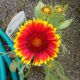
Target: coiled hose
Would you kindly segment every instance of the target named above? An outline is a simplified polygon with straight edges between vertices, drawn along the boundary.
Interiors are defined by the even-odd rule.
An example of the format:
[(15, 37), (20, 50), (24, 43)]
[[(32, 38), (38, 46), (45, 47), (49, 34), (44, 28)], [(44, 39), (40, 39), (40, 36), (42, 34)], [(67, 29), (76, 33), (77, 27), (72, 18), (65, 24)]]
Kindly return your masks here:
[[(5, 34), (5, 32), (0, 28), (0, 37), (5, 40), (8, 45), (10, 45), (11, 50), (14, 50), (14, 48), (13, 48), (13, 42), (10, 40), (10, 38)], [(9, 67), (12, 61), (11, 58), (8, 57), (8, 54), (6, 54), (3, 57), (8, 66)], [(12, 72), (10, 71), (12, 80), (18, 80), (18, 77), (16, 72)], [(2, 78), (3, 77), (3, 78), (6, 77), (6, 73), (5, 73), (6, 71), (5, 71), (4, 63), (1, 62), (1, 64), (3, 64), (2, 66), (3, 66), (4, 70), (2, 69), (2, 70), (0, 70), (0, 71), (3, 71), (3, 72), (1, 72), (1, 74), (3, 73), (4, 74), (4, 76), (3, 75), (0, 76)], [(4, 53), (7, 53), (7, 51), (5, 50), (5, 48), (2, 46), (1, 47)], [(2, 57), (1, 60), (3, 60)], [(1, 68), (1, 65), (0, 65), (0, 68)], [(4, 79), (1, 79), (1, 80), (4, 80)], [(1, 42), (0, 43), (2, 45)], [(10, 70), (10, 69), (9, 69)], [(4, 72), (4, 73), (3, 72)]]

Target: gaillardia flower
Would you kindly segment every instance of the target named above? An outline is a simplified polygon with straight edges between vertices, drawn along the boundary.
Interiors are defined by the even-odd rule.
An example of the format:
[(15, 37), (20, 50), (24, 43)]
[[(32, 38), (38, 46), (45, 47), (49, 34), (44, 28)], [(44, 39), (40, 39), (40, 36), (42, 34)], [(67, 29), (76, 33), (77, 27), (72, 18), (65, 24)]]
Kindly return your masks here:
[(49, 6), (45, 6), (41, 8), (42, 13), (45, 14), (51, 14), (52, 12), (52, 8)]
[(63, 13), (63, 7), (60, 5), (56, 6), (55, 5), (55, 9), (56, 13), (60, 14)]
[(43, 21), (39, 19), (32, 19), (34, 20), (29, 20), (27, 23), (26, 21), (24, 25), (20, 27), (19, 32), (18, 31), (14, 40), (14, 44), (15, 52), (17, 56), (21, 57), (22, 62), (25, 63), (29, 64), (30, 62), (34, 65), (40, 65), (47, 62), (47, 61), (52, 60), (56, 57), (57, 57), (57, 53), (59, 52), (58, 50), (60, 46), (60, 41), (59, 37), (60, 38), (59, 34), (56, 34), (56, 30), (53, 25), (49, 24), (45, 21)]

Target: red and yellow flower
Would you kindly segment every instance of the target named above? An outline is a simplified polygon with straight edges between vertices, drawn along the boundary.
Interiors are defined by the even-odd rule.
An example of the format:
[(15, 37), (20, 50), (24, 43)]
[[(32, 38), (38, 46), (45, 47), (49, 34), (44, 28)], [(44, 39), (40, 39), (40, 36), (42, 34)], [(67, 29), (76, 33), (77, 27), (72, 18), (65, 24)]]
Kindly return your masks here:
[(56, 57), (57, 57), (57, 53), (59, 53), (60, 42), (60, 38), (59, 34), (56, 34), (56, 29), (53, 25), (49, 24), (48, 23), (48, 22), (38, 19), (37, 20), (35, 19), (31, 20), (27, 21), (29, 22), (25, 22), (25, 24), (20, 27), (19, 32), (18, 31), (14, 40), (14, 44), (15, 52), (17, 56), (21, 57), (22, 62), (25, 63), (29, 64), (30, 62), (34, 64), (35, 65), (40, 65), (47, 62), (47, 61), (52, 60)]

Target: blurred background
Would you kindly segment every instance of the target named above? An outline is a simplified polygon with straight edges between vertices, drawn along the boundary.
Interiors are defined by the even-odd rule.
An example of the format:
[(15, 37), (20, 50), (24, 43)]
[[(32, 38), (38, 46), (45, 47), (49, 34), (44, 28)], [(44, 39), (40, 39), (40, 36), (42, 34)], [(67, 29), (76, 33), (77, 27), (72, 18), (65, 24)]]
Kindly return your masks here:
[[(64, 4), (68, 4), (69, 6), (69, 8), (67, 14), (67, 18), (74, 18), (73, 23), (72, 22), (71, 27), (67, 28), (68, 29), (63, 30), (63, 34), (62, 39), (63, 37), (63, 43), (65, 43), (68, 50), (68, 55), (67, 53), (65, 54), (61, 54), (58, 58), (58, 59), (61, 63), (63, 66), (67, 76), (69, 76), (70, 80), (80, 80), (80, 0), (41, 0), (45, 3), (48, 4), (52, 4), (54, 6), (55, 4), (59, 4), (63, 3)], [(37, 4), (39, 0), (0, 0), (0, 20), (1, 18), (2, 22), (0, 22), (0, 28), (2, 25), (3, 30), (4, 28), (5, 30), (8, 25), (10, 21), (18, 12), (23, 10), (25, 12), (27, 20), (28, 19), (30, 19), (34, 17), (34, 10), (33, 10), (34, 8)], [(29, 77), (28, 76), (28, 80), (44, 80), (43, 78), (44, 74), (43, 76), (43, 72), (42, 68), (39, 68), (39, 72), (38, 69), (33, 67), (31, 71), (31, 73)]]

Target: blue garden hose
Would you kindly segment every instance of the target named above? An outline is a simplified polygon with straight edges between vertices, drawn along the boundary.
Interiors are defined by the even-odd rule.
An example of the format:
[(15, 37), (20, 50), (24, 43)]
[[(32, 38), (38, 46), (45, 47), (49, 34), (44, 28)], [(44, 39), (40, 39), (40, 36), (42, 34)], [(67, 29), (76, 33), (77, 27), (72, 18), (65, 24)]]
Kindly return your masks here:
[[(1, 32), (0, 36), (5, 40), (8, 45), (10, 45), (10, 49), (13, 51), (14, 50), (13, 43), (10, 38), (6, 35), (2, 29), (0, 29), (0, 34)], [(20, 64), (18, 68), (18, 70), (20, 70), (22, 66), (22, 64)], [(17, 58), (16, 61), (19, 61), (21, 59)], [(21, 80), (21, 76), (19, 74), (19, 79)]]
[(13, 43), (10, 38), (6, 35), (4, 31), (0, 28), (0, 36), (5, 40), (8, 45), (10, 45), (11, 50), (14, 50)]
[[(14, 50), (13, 45), (13, 43), (10, 39), (4, 32), (0, 27), (0, 37), (5, 40), (8, 45), (10, 45), (11, 50)], [(11, 58), (8, 57), (8, 54), (5, 54), (3, 57), (8, 66), (9, 67), (12, 61)], [(13, 80), (18, 80), (18, 77), (16, 72), (12, 72), (10, 71), (12, 79)], [(6, 53), (8, 52), (3, 48), (3, 52)], [(3, 79), (2, 78), (2, 80), (3, 80)]]
[[(6, 70), (4, 61), (2, 55), (0, 55), (0, 80), (7, 80), (6, 74)], [(2, 46), (1, 40), (0, 42), (0, 52), (3, 52), (4, 50)]]
[(6, 77), (6, 73), (5, 64), (3, 59), (1, 55), (0, 57), (0, 80), (7, 80)]

